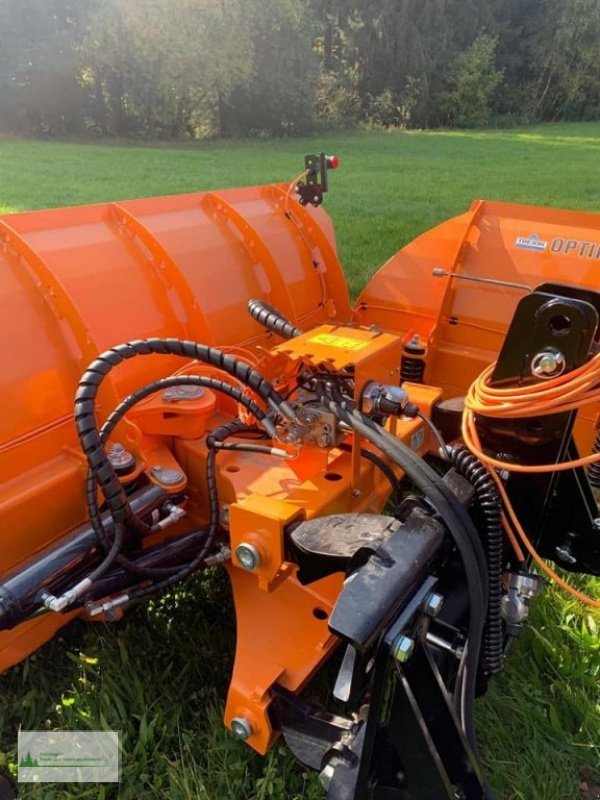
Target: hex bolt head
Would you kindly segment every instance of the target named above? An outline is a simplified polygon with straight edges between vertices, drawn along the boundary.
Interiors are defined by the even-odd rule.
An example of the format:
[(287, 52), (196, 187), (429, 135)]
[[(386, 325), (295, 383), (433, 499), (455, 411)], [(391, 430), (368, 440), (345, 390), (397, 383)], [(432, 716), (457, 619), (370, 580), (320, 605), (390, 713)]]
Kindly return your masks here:
[(242, 543), (237, 546), (235, 551), (236, 557), (239, 563), (245, 570), (252, 571), (256, 569), (260, 565), (261, 561), (260, 553), (256, 547), (249, 543)]
[(393, 648), (393, 655), (395, 659), (401, 663), (407, 662), (411, 657), (414, 651), (415, 646), (415, 642), (412, 638), (405, 635), (401, 635), (394, 645)]
[(244, 741), (248, 739), (252, 734), (252, 728), (248, 720), (242, 717), (234, 717), (231, 722), (231, 729), (236, 737)]
[(438, 616), (442, 609), (444, 602), (444, 597), (438, 593), (432, 592), (429, 596), (425, 598), (424, 605), (424, 611), (429, 617), (434, 618)]

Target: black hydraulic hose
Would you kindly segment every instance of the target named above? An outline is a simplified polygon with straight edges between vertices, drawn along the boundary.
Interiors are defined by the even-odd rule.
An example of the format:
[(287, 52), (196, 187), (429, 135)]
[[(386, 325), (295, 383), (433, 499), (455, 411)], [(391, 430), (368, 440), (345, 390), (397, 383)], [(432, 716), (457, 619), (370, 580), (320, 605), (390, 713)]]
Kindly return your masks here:
[(103, 448), (95, 418), (95, 407), (97, 394), (106, 375), (125, 360), (141, 355), (160, 354), (182, 356), (208, 364), (226, 372), (253, 390), (261, 399), (288, 412), (287, 404), (270, 383), (251, 367), (233, 356), (216, 349), (189, 341), (156, 338), (135, 341), (115, 346), (101, 354), (87, 369), (80, 381), (75, 398), (75, 421), (82, 448), (105, 498), (106, 504), (115, 523), (122, 522), (132, 524), (143, 533), (147, 533), (149, 528), (134, 517), (122, 485)]
[[(208, 531), (202, 528), (139, 552), (130, 561), (146, 578), (145, 571), (160, 563), (172, 563), (171, 572), (176, 571), (184, 558), (191, 558), (206, 537)], [(106, 597), (122, 591), (140, 581), (131, 576), (139, 574), (126, 565), (112, 571), (95, 581), (89, 591), (82, 598), (80, 602), (84, 603)]]
[(458, 472), (473, 485), (485, 522), (485, 529), (488, 581), (488, 604), (483, 646), (483, 663), (485, 673), (489, 675), (496, 674), (502, 669), (503, 655), (503, 629), (501, 613), (503, 558), (502, 503), (493, 479), (484, 465), (465, 447), (461, 445), (446, 449), (448, 459)]
[[(154, 393), (174, 386), (187, 385), (199, 386), (212, 389), (226, 394), (241, 404), (261, 421), (266, 418), (266, 414), (252, 399), (248, 397), (238, 388), (218, 379), (205, 376), (179, 375), (157, 380), (133, 392), (120, 403), (109, 416), (100, 431), (100, 442), (104, 444), (118, 423), (129, 410), (144, 399)], [(86, 498), (91, 523), (102, 544), (108, 548), (108, 537), (101, 518), (97, 502), (95, 473), (89, 468), (86, 485)], [(119, 564), (135, 574), (147, 577), (157, 577), (173, 574), (177, 567), (163, 567), (140, 566), (118, 554), (116, 559)]]
[(253, 318), (266, 329), (286, 339), (294, 338), (302, 334), (302, 330), (295, 326), (281, 314), (278, 310), (261, 300), (255, 299), (251, 299), (248, 303), (248, 311)]
[(360, 448), (360, 456), (374, 465), (384, 474), (391, 486), (393, 502), (398, 504), (399, 500), (399, 483), (398, 479), (390, 465), (374, 453), (364, 448)]
[[(480, 539), (470, 517), (443, 482), (439, 475), (410, 449), (367, 417), (356, 410), (350, 411), (334, 401), (325, 397), (325, 401), (338, 418), (350, 425), (354, 430), (380, 449), (394, 461), (430, 501), (443, 519), (457, 547), (464, 565), (469, 596), (470, 609), (464, 691), (468, 697), (474, 697), (482, 638), (487, 606), (487, 573), (485, 556)], [(468, 714), (463, 723), (468, 740), (475, 752), (477, 746), (472, 715)]]
[(240, 432), (247, 430), (247, 426), (239, 420), (225, 424), (214, 430), (207, 438), (208, 453), (206, 465), (206, 475), (210, 514), (208, 533), (200, 551), (189, 563), (170, 576), (158, 582), (145, 587), (138, 588), (128, 593), (128, 600), (131, 602), (145, 598), (169, 587), (187, 577), (201, 566), (210, 551), (219, 530), (219, 505), (216, 474), (216, 443), (225, 441), (228, 437)]
[(87, 580), (93, 583), (98, 579), (103, 576), (116, 560), (123, 545), (124, 537), (124, 527), (123, 523), (115, 523), (115, 532), (111, 546), (105, 557), (97, 567), (87, 576)]

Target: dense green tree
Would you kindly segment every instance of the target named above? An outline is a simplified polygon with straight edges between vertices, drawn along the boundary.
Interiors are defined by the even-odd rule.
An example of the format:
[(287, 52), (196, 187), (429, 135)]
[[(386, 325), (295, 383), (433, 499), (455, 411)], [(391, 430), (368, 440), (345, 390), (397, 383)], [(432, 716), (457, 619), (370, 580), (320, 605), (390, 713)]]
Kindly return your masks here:
[(364, 121), (390, 126), (418, 126), (503, 124), (510, 121), (599, 118), (600, 114), (600, 3), (596, 0), (307, 0), (303, 4), (293, 0), (0, 0), (0, 130), (37, 135), (75, 135), (88, 134), (169, 138), (217, 135), (283, 135), (306, 131), (317, 124), (346, 125)]
[(244, 27), (248, 39), (247, 52), (251, 54), (249, 75), (233, 84), (232, 91), (222, 95), (219, 117), (219, 130), (222, 135), (283, 135), (308, 131), (312, 127), (314, 115), (313, 109), (318, 62), (313, 49), (315, 30), (312, 19), (295, 0), (253, 0), (246, 6), (248, 13)]
[(481, 33), (470, 47), (458, 57), (450, 74), (448, 91), (441, 99), (441, 110), (447, 114), (447, 125), (459, 127), (482, 127), (488, 124), (493, 112), (494, 95), (503, 78), (503, 72), (496, 67), (496, 51), (498, 42), (497, 38)]

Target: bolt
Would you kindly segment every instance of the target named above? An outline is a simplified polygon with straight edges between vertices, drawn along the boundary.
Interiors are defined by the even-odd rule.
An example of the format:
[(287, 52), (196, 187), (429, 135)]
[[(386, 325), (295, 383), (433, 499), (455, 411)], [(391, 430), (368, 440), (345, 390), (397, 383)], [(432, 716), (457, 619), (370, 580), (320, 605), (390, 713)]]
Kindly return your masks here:
[(600, 531), (600, 517), (592, 520), (592, 526), (595, 531)]
[(248, 720), (242, 717), (234, 717), (231, 723), (231, 729), (235, 736), (244, 741), (248, 739), (252, 734), (252, 728)]
[(535, 376), (544, 378), (555, 377), (559, 375), (564, 371), (566, 364), (565, 358), (563, 354), (559, 352), (543, 351), (535, 355), (531, 363), (531, 371)]
[(411, 657), (414, 651), (415, 643), (413, 639), (405, 635), (401, 635), (393, 646), (393, 654), (394, 658), (401, 663), (407, 662)]
[(243, 568), (249, 571), (253, 571), (260, 565), (261, 561), (260, 553), (255, 546), (249, 543), (242, 543), (237, 546), (235, 551), (237, 560)]
[(158, 464), (152, 467), (151, 472), (155, 479), (160, 483), (166, 486), (172, 486), (181, 482), (185, 478), (184, 474), (181, 470), (164, 468)]
[(444, 597), (438, 593), (433, 592), (425, 598), (424, 605), (424, 612), (430, 617), (434, 618), (438, 616), (444, 604)]
[(131, 471), (135, 466), (135, 458), (122, 444), (117, 442), (113, 444), (108, 452), (108, 459), (114, 469), (121, 473)]

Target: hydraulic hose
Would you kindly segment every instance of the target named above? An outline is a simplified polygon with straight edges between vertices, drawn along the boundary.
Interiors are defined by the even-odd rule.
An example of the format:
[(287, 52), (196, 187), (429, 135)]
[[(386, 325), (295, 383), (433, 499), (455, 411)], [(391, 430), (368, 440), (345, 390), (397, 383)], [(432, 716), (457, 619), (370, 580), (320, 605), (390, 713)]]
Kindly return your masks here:
[[(157, 392), (174, 386), (187, 385), (199, 386), (212, 389), (227, 395), (242, 405), (252, 414), (264, 423), (267, 415), (252, 399), (248, 397), (238, 388), (218, 379), (205, 376), (187, 375), (177, 375), (155, 381), (133, 392), (120, 403), (109, 416), (100, 431), (100, 442), (104, 444), (116, 426), (128, 411), (147, 397)], [(95, 473), (89, 468), (86, 485), (86, 498), (91, 523), (101, 542), (108, 548), (107, 532), (102, 522), (97, 502)], [(158, 577), (172, 574), (178, 567), (169, 567), (139, 566), (119, 554), (116, 559), (119, 564), (135, 574), (147, 577)]]
[(294, 338), (302, 334), (302, 330), (295, 326), (281, 314), (278, 310), (261, 300), (255, 299), (251, 299), (248, 303), (248, 310), (251, 316), (260, 324), (269, 331), (278, 335), (285, 339), (289, 339)]
[(75, 399), (75, 421), (81, 445), (93, 473), (103, 493), (107, 507), (115, 523), (123, 522), (132, 524), (146, 534), (149, 528), (133, 517), (124, 489), (103, 448), (95, 417), (95, 407), (98, 391), (106, 375), (125, 360), (141, 355), (164, 354), (181, 356), (200, 361), (224, 371), (250, 388), (264, 401), (275, 406), (286, 416), (293, 416), (291, 409), (269, 382), (247, 364), (219, 350), (192, 342), (173, 339), (150, 339), (135, 341), (115, 346), (101, 354), (87, 369), (80, 381)]
[[(437, 474), (410, 449), (370, 419), (355, 409), (351, 411), (325, 396), (324, 400), (336, 416), (377, 447), (395, 462), (430, 501), (443, 519), (457, 547), (464, 566), (468, 588), (470, 608), (468, 635), (464, 667), (464, 682), (457, 688), (462, 689), (458, 694), (468, 699), (461, 702), (459, 708), (472, 708), (470, 699), (474, 697), (483, 632), (487, 610), (487, 566), (482, 545), (472, 520)], [(473, 716), (469, 711), (463, 719), (463, 727), (473, 750), (477, 750)]]
[(503, 548), (502, 504), (493, 479), (484, 465), (462, 445), (446, 449), (448, 460), (457, 471), (473, 485), (485, 522), (485, 529), (488, 579), (488, 603), (483, 645), (483, 657), (484, 671), (488, 676), (497, 673), (502, 669), (503, 653), (503, 630), (501, 613)]
[(391, 487), (393, 502), (397, 504), (399, 501), (399, 481), (393, 470), (388, 463), (374, 453), (362, 447), (360, 451), (360, 456), (374, 465), (381, 471), (388, 481)]
[(190, 562), (168, 577), (158, 582), (145, 587), (140, 587), (129, 592), (127, 596), (128, 603), (142, 599), (155, 594), (186, 578), (201, 566), (210, 551), (219, 530), (219, 505), (216, 474), (216, 443), (225, 441), (228, 437), (247, 430), (247, 426), (239, 420), (225, 424), (216, 429), (207, 437), (208, 455), (206, 465), (206, 475), (210, 514), (208, 533), (200, 551)]

